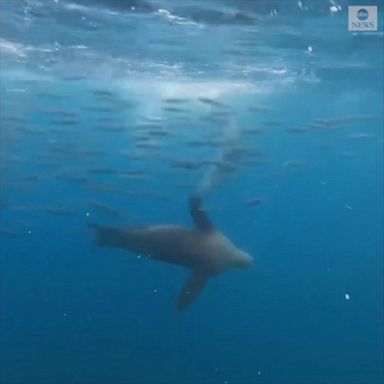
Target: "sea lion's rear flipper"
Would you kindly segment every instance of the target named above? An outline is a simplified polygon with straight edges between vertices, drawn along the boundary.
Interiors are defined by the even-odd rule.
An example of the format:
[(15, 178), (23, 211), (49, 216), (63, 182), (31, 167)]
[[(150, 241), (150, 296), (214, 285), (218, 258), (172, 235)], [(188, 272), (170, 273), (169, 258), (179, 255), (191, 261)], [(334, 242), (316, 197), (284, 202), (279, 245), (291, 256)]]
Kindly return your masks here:
[(95, 231), (96, 237), (97, 245), (101, 247), (121, 247), (124, 239), (124, 232), (119, 229), (108, 227), (98, 224), (90, 223), (89, 226), (91, 228)]
[(200, 293), (204, 287), (208, 278), (206, 274), (198, 272), (194, 272), (188, 279), (180, 294), (178, 302), (178, 309), (183, 310), (189, 306)]
[(202, 231), (209, 231), (214, 230), (214, 228), (213, 224), (209, 218), (206, 213), (202, 208), (202, 199), (198, 197), (194, 197), (192, 196), (189, 201), (190, 213), (193, 220), (197, 228)]
[(136, 252), (143, 252), (145, 248), (143, 246), (143, 242), (145, 245), (145, 239), (140, 235), (140, 231), (136, 230), (124, 230), (120, 229), (92, 223), (87, 225), (95, 231), (97, 245), (101, 247), (106, 247), (119, 248)]

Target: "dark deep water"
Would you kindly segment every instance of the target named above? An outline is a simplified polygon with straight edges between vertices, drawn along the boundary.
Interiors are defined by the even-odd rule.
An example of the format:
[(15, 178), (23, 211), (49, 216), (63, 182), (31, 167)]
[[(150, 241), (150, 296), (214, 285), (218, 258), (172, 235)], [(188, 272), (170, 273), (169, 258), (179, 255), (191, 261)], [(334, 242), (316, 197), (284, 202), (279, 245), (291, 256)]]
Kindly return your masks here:
[[(383, 379), (383, 64), (382, 2), (376, 0), (357, 2), (350, 1), (152, 0), (1, 0), (0, 5), (0, 54), (1, 194), (0, 253), (1, 267), (0, 382), (25, 384), (78, 383), (157, 383), (380, 384)], [(124, 251), (97, 247), (87, 223), (95, 222), (122, 227), (164, 223), (192, 225), (187, 209), (187, 197), (216, 172), (228, 176), (206, 195), (204, 203), (215, 225), (255, 258), (252, 269), (230, 271), (211, 280), (192, 307), (180, 314), (174, 305), (188, 272), (180, 267), (156, 262)], [(366, 33), (348, 32), (348, 4), (379, 5), (379, 32)], [(230, 148), (240, 155), (222, 162), (221, 155)]]

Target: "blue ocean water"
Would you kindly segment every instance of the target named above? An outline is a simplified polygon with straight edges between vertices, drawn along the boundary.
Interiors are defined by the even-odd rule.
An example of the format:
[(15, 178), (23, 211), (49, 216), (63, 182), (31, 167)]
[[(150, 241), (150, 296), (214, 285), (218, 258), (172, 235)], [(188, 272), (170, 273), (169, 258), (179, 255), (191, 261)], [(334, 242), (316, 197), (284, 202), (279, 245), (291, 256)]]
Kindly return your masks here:
[[(0, 150), (1, 181), (0, 249), (1, 271), (0, 380), (1, 384), (102, 383), (154, 383), (376, 384), (383, 383), (383, 10), (381, 1), (273, 0), (1, 0), (0, 5)], [(197, 300), (182, 313), (176, 309), (177, 298), (189, 272), (182, 267), (154, 261), (125, 250), (98, 247), (89, 222), (122, 228), (160, 224), (176, 224), (193, 227), (187, 204), (189, 196), (203, 190), (203, 204), (215, 226), (254, 258), (252, 269), (229, 271), (211, 279)], [(348, 5), (378, 5), (378, 32), (348, 32)]]

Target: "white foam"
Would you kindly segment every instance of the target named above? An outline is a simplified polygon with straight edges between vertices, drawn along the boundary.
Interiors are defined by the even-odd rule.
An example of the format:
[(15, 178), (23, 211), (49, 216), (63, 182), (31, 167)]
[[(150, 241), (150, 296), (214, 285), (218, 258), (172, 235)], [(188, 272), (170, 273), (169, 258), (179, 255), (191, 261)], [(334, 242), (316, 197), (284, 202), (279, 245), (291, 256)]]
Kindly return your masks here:
[(157, 12), (157, 14), (166, 19), (170, 21), (176, 22), (178, 24), (183, 24), (196, 25), (200, 25), (188, 19), (183, 17), (178, 16), (165, 9), (159, 8)]
[(25, 47), (21, 44), (12, 42), (8, 40), (1, 38), (0, 39), (0, 54), (15, 56), (22, 58), (26, 58), (27, 56), (25, 52)]

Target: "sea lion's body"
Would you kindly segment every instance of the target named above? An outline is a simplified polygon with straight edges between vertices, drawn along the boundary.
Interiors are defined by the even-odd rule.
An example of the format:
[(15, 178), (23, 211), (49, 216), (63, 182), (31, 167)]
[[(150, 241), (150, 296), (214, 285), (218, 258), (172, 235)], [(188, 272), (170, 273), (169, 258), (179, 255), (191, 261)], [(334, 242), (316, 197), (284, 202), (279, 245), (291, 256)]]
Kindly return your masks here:
[(196, 229), (189, 229), (179, 226), (168, 225), (160, 226), (152, 226), (144, 228), (124, 230), (95, 225), (99, 246), (116, 247), (148, 256), (154, 259), (187, 267), (192, 270), (192, 275), (182, 293), (179, 302), (179, 309), (186, 308), (202, 289), (207, 279), (211, 276), (236, 266), (245, 267), (249, 266), (251, 262), (250, 256), (235, 247), (233, 243), (220, 232), (215, 229), (205, 213), (200, 207), (200, 199), (191, 199), (190, 211), (197, 227)]
[(179, 226), (166, 225), (162, 226), (155, 226), (139, 229), (123, 230), (104, 228), (99, 227), (99, 245), (104, 246), (121, 248), (141, 254), (150, 256), (152, 258), (190, 268), (194, 270), (204, 270), (206, 274), (213, 275), (222, 271), (236, 263), (235, 257), (236, 251), (231, 259), (231, 255), (235, 248), (231, 242), (218, 231), (214, 231), (206, 232), (198, 230), (191, 230)]

